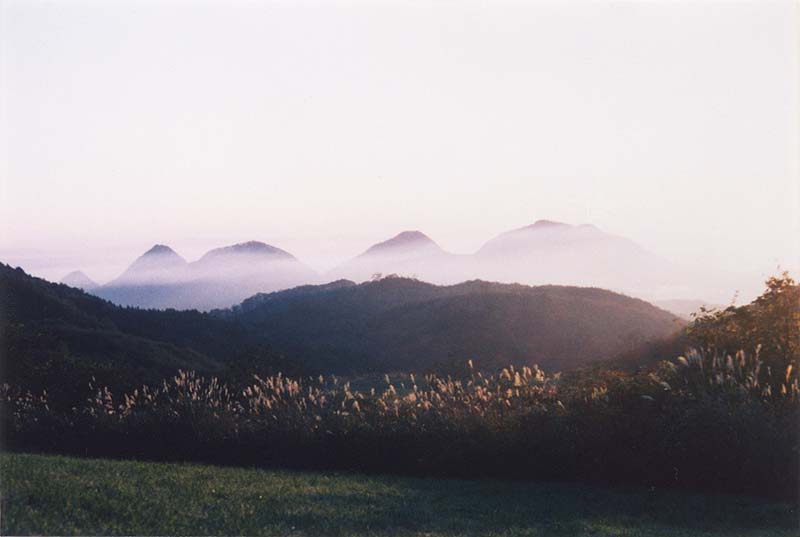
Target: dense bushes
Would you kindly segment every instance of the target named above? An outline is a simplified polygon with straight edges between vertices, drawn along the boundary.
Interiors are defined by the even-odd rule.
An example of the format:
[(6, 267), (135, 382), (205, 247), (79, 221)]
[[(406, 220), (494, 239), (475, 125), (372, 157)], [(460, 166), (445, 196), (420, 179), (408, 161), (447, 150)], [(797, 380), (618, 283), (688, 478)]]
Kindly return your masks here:
[(277, 375), (234, 387), (184, 372), (157, 387), (144, 387), (117, 398), (106, 389), (93, 389), (93, 396), (79, 409), (49, 409), (46, 395), (21, 394), (6, 386), (2, 395), (6, 442), (11, 449), (35, 449), (81, 455), (205, 461), (212, 463), (349, 469), (434, 475), (586, 480), (790, 496), (797, 493), (798, 462), (796, 427), (800, 413), (800, 387), (790, 368), (764, 378), (758, 355), (722, 356), (692, 352), (674, 362), (662, 362), (657, 371), (632, 375), (609, 371), (587, 378), (577, 375), (547, 377), (539, 368), (505, 369), (492, 376), (471, 371), (463, 378), (401, 375), (359, 390), (334, 377), (297, 380)]
[(769, 369), (778, 369), (784, 372), (789, 364), (794, 364), (794, 368), (789, 373), (789, 378), (798, 378), (797, 362), (800, 357), (800, 286), (785, 272), (779, 276), (770, 277), (765, 283), (765, 292), (751, 303), (740, 307), (731, 306), (721, 310), (713, 309), (709, 310), (701, 309), (701, 314), (688, 326), (687, 333), (690, 339), (705, 350), (724, 354), (741, 348), (749, 353), (757, 351), (763, 364), (762, 374), (766, 374)]

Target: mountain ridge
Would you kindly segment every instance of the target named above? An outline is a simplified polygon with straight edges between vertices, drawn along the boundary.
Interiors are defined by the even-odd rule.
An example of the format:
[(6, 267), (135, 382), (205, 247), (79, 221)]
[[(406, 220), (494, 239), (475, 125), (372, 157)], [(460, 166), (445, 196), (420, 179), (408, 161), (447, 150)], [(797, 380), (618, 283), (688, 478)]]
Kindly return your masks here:
[(83, 272), (84, 271), (76, 270), (69, 273), (62, 278), (59, 283), (87, 291), (93, 290), (100, 285)]
[(293, 255), (284, 250), (270, 245), (263, 242), (251, 240), (245, 242), (217, 248), (210, 250), (198, 259), (195, 263), (201, 261), (221, 256), (234, 255), (273, 255), (286, 258), (296, 259)]
[(535, 363), (549, 369), (567, 369), (613, 357), (617, 354), (672, 335), (683, 324), (676, 316), (642, 300), (597, 288), (565, 286), (531, 286), (475, 280), (454, 285), (436, 285), (408, 278), (389, 277), (359, 284), (346, 281), (257, 295), (230, 309), (214, 311), (213, 315), (236, 320), (253, 329), (270, 335), (270, 343), (281, 353), (303, 357), (310, 365), (344, 374), (355, 371), (418, 370), (434, 367), (455, 367), (472, 358), (488, 369), (512, 363), (528, 365)]
[(393, 250), (399, 248), (403, 249), (408, 248), (434, 248), (441, 251), (439, 245), (428, 236), (420, 231), (416, 230), (403, 231), (391, 238), (371, 246), (364, 252), (359, 257), (367, 256), (385, 253)]
[(210, 250), (195, 261), (188, 262), (171, 248), (162, 244), (155, 245), (132, 263), (121, 276), (104, 285), (91, 289), (94, 294), (122, 305), (166, 309), (170, 308), (207, 310), (233, 305), (258, 292), (287, 288), (317, 280), (317, 274), (288, 252), (260, 241), (248, 241)]
[(428, 235), (418, 230), (405, 230), (385, 240), (373, 244), (360, 253), (321, 275), (309, 267), (288, 251), (254, 240), (212, 249), (196, 260), (188, 262), (165, 244), (157, 244), (136, 260), (115, 280), (91, 290), (101, 296), (120, 304), (158, 308), (195, 308), (207, 310), (232, 306), (254, 294), (343, 279), (360, 283), (381, 275), (394, 274), (412, 277), (440, 285), (457, 283), (475, 279), (533, 285), (553, 284), (601, 287), (654, 300), (688, 295), (689, 276), (667, 261), (627, 238), (605, 232), (591, 224), (574, 225), (552, 220), (540, 219), (531, 224), (500, 233), (488, 240), (471, 254), (457, 254), (446, 251)]
[(358, 284), (346, 280), (256, 295), (233, 307), (209, 313), (147, 310), (121, 307), (79, 290), (32, 277), (21, 270), (0, 264), (0, 295), (6, 308), (1, 327), (15, 361), (11, 369), (19, 376), (39, 367), (36, 360), (86, 359), (85, 364), (116, 364), (132, 374), (149, 375), (181, 366), (213, 371), (220, 363), (250, 347), (267, 347), (276, 353), (290, 357), (295, 366), (304, 370), (343, 373), (426, 370), (463, 366), (467, 359), (476, 359), (484, 368), (536, 363), (550, 369), (570, 369), (610, 357), (672, 334), (682, 323), (674, 316), (641, 300), (596, 288), (504, 284), (476, 280), (450, 286), (439, 286), (407, 278), (394, 277)]

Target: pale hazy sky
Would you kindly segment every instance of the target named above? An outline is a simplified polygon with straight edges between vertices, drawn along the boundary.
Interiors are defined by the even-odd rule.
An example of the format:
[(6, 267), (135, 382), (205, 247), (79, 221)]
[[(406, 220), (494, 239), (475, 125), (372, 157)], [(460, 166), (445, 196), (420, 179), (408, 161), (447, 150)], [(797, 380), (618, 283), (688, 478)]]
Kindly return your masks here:
[(2, 181), (0, 259), (53, 279), (76, 267), (103, 282), (154, 243), (167, 243), (191, 260), (211, 247), (254, 239), (281, 247), (323, 270), (404, 229), (421, 229), (450, 251), (469, 253), (496, 234), (543, 218), (595, 225), (633, 240), (675, 262), (757, 274), (797, 265), (800, 208), (798, 2), (485, 2), (446, 1), (346, 2), (42, 2), (0, 0)]

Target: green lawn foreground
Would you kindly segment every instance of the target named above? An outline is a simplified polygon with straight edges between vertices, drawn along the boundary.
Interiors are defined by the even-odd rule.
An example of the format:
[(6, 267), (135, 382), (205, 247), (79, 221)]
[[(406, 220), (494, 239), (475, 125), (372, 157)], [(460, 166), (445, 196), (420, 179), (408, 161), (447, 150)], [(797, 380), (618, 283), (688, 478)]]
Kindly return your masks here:
[(758, 499), (629, 489), (614, 489), (576, 484), (513, 482), (486, 480), (450, 480), (229, 468), (189, 464), (170, 464), (84, 459), (26, 454), (0, 453), (0, 530), (1, 534), (166, 535), (427, 535), (590, 535), (594, 536), (715, 535), (798, 535), (796, 506)]

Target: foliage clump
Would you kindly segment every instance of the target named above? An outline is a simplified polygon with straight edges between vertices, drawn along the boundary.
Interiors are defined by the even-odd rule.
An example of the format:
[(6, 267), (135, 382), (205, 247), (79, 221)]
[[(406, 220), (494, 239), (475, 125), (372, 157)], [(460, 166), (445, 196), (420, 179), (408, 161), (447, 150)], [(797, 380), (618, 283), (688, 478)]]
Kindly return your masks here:
[(798, 374), (797, 361), (800, 356), (800, 287), (786, 271), (780, 275), (771, 277), (766, 281), (766, 288), (763, 294), (750, 304), (738, 307), (732, 306), (725, 309), (702, 309), (687, 329), (688, 336), (705, 350), (725, 354), (742, 350), (751, 353), (757, 353), (765, 366), (763, 373), (767, 373), (767, 369), (785, 371), (790, 365), (792, 369), (790, 377), (796, 379)]

